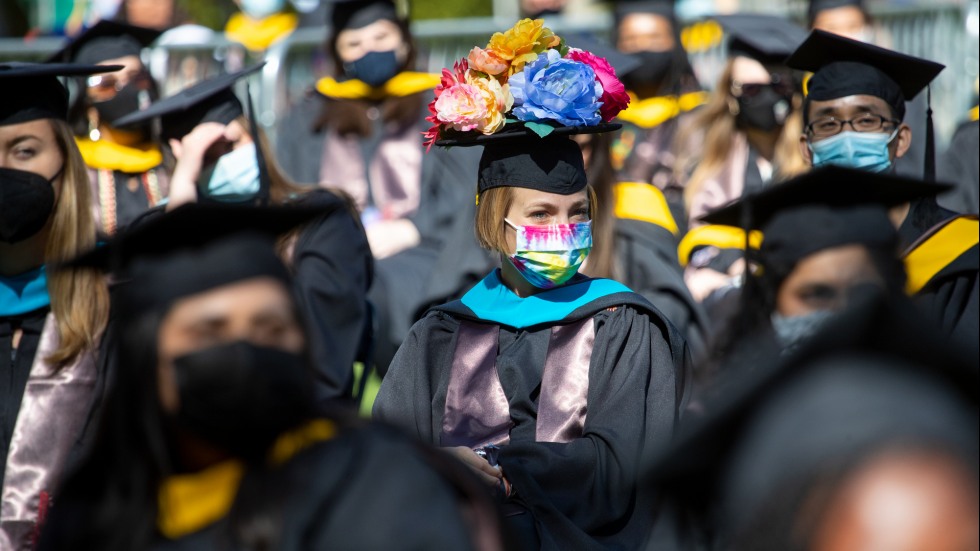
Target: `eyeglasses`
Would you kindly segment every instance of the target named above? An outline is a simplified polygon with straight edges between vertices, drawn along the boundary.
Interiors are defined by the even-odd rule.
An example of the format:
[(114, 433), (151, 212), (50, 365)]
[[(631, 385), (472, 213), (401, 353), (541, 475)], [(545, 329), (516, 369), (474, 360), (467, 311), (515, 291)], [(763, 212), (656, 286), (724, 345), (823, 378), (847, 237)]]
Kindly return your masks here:
[(124, 87), (130, 83), (134, 83), (139, 89), (144, 90), (149, 89), (152, 83), (151, 76), (147, 70), (143, 70), (130, 74), (128, 80), (124, 81), (113, 75), (94, 75), (87, 78), (86, 85), (94, 97), (102, 99), (107, 99), (113, 97)]
[(864, 113), (853, 119), (847, 120), (838, 119), (834, 117), (828, 117), (812, 121), (806, 128), (807, 132), (814, 138), (825, 138), (833, 136), (841, 132), (845, 125), (849, 125), (855, 132), (870, 133), (879, 132), (888, 125), (894, 126), (899, 124), (901, 121), (894, 119), (890, 119), (879, 115), (868, 113)]

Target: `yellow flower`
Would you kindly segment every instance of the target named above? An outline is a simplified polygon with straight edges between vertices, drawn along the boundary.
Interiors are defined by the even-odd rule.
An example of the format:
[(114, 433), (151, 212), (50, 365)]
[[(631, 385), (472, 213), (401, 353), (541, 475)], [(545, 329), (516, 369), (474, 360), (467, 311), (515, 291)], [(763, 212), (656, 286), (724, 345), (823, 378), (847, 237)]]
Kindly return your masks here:
[(502, 33), (495, 33), (488, 44), (487, 49), (493, 52), (498, 57), (511, 63), (508, 74), (513, 74), (523, 69), (524, 64), (536, 59), (539, 54), (550, 48), (557, 47), (561, 39), (545, 26), (543, 19), (523, 19), (510, 29)]
[(474, 86), (479, 89), (486, 106), (486, 117), (482, 125), (479, 129), (483, 134), (491, 134), (501, 129), (505, 123), (505, 115), (513, 106), (514, 99), (507, 84), (501, 85), (495, 78), (484, 78), (470, 69), (466, 76), (466, 83)]

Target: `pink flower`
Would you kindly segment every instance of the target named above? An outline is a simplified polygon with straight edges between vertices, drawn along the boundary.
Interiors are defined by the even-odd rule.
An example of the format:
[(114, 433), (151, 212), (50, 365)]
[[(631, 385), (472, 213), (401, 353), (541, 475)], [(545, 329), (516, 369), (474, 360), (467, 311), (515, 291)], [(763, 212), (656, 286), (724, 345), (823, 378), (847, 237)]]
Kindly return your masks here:
[(450, 128), (463, 132), (482, 128), (488, 117), (487, 102), (482, 91), (479, 87), (469, 84), (458, 84), (443, 91), (436, 100), (434, 105), (436, 118)]
[(436, 103), (443, 92), (454, 87), (461, 83), (465, 83), (468, 66), (466, 59), (461, 59), (454, 64), (452, 72), (448, 69), (443, 69), (441, 81), (434, 91), (435, 98), (429, 103), (428, 108), (430, 115), (425, 118), (434, 125), (427, 131), (423, 135), (425, 139), (423, 143), (426, 147), (426, 151), (429, 151), (434, 143), (439, 138), (442, 127), (442, 122), (438, 117)]
[(600, 108), (600, 114), (604, 123), (612, 120), (617, 114), (628, 106), (630, 99), (624, 85), (617, 77), (613, 68), (606, 59), (580, 49), (573, 48), (568, 51), (568, 58), (589, 65), (594, 70), (603, 90), (600, 100), (603, 104)]
[(509, 67), (510, 63), (499, 56), (492, 50), (485, 50), (475, 46), (470, 52), (467, 57), (470, 67), (475, 70), (480, 71), (492, 76), (496, 76), (506, 72)]

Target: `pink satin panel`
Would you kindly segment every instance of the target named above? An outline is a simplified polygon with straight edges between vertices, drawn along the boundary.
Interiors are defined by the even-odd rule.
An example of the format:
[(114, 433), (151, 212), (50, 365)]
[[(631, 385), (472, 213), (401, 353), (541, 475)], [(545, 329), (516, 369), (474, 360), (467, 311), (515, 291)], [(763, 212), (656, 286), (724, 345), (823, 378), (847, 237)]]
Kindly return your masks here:
[(363, 210), (368, 204), (368, 183), (366, 174), (370, 174), (372, 199), (385, 220), (402, 219), (415, 212), (419, 206), (421, 194), (421, 170), (423, 149), (420, 141), (418, 129), (411, 125), (399, 130), (387, 130), (366, 172), (358, 137), (352, 136), (344, 137), (332, 132), (328, 133), (325, 141), (320, 173), (320, 186), (338, 188), (349, 194), (355, 201), (359, 210)]
[(566, 443), (582, 435), (587, 412), (587, 404), (589, 385), (589, 369), (595, 335), (593, 318), (587, 318), (575, 323), (553, 327), (543, 374), (536, 423), (536, 441)]
[(32, 549), (41, 493), (55, 490), (69, 453), (86, 420), (96, 382), (97, 369), (94, 354), (86, 352), (78, 356), (75, 361), (58, 371), (43, 361), (58, 345), (57, 330), (53, 315), (49, 314), (40, 338), (34, 361), (25, 389), (12, 437), (6, 465), (5, 479), (0, 498), (0, 549), (22, 551)]
[(500, 383), (496, 368), (499, 329), (498, 325), (460, 322), (447, 391), (440, 440), (440, 446), (465, 446), (476, 448), (490, 443), (501, 445), (509, 442), (509, 432), (513, 424), (510, 417), (508, 400)]

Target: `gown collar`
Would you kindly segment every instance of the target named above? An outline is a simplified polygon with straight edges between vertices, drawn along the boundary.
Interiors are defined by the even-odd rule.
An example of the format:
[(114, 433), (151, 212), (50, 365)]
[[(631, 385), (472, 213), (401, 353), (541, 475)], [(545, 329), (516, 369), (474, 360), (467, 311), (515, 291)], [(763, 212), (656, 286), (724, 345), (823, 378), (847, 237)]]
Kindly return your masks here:
[(14, 316), (37, 310), (50, 305), (45, 266), (42, 266), (21, 274), (10, 277), (0, 276), (0, 316)]

